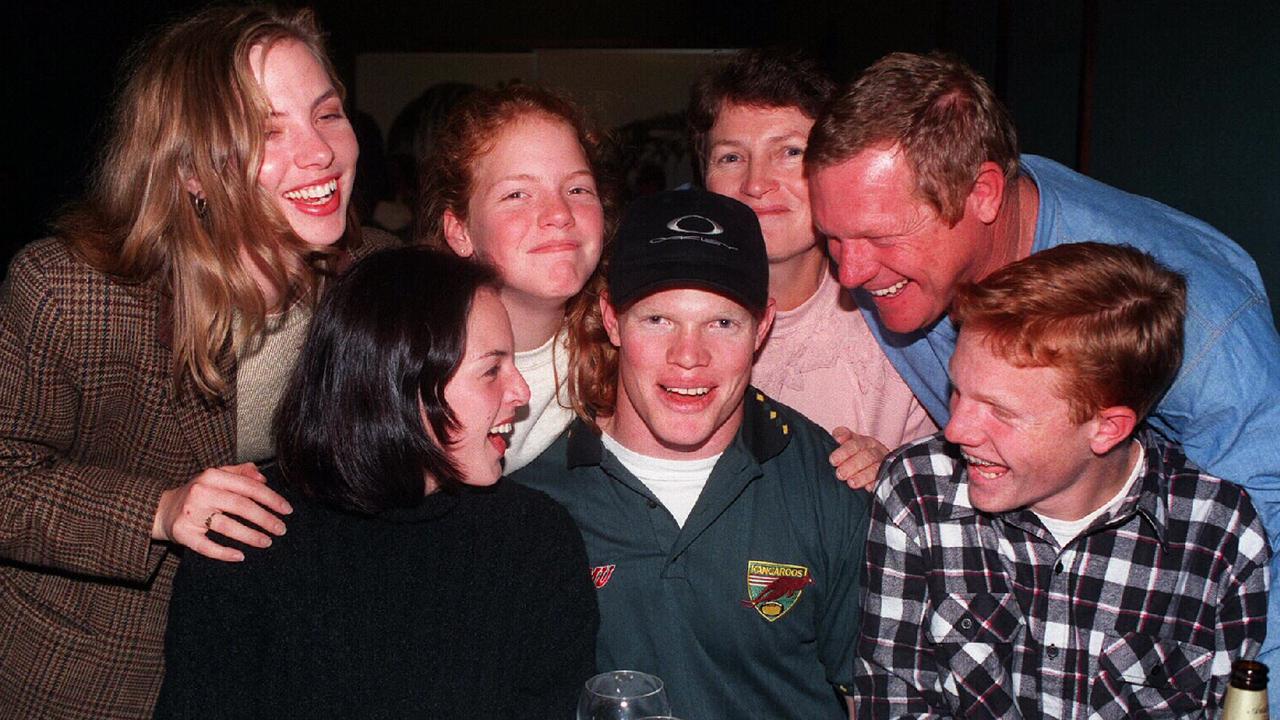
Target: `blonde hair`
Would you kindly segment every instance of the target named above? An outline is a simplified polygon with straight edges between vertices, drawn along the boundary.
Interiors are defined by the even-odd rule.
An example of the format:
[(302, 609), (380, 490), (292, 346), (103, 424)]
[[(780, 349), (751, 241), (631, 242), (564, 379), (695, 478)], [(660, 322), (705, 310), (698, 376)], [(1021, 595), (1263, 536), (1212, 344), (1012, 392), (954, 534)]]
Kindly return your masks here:
[[(219, 362), (240, 316), (237, 342), (261, 333), (270, 308), (245, 263), (252, 263), (286, 302), (302, 297), (313, 299), (323, 278), (332, 271), (339, 250), (317, 250), (297, 237), (270, 197), (257, 183), (270, 104), (250, 68), (250, 50), (292, 39), (305, 45), (328, 74), (339, 94), (344, 91), (324, 51), (322, 36), (309, 9), (284, 14), (264, 7), (216, 7), (170, 25), (130, 54), (125, 82), (117, 98), (103, 154), (95, 170), (87, 198), (58, 221), (57, 230), (87, 262), (127, 283), (150, 284), (172, 300), (173, 378), (177, 388), (188, 378), (199, 393), (211, 399), (225, 392), (229, 379)], [(349, 213), (347, 235), (337, 247), (352, 248), (358, 241), (357, 227)], [(198, 212), (187, 186), (197, 181), (208, 204)]]

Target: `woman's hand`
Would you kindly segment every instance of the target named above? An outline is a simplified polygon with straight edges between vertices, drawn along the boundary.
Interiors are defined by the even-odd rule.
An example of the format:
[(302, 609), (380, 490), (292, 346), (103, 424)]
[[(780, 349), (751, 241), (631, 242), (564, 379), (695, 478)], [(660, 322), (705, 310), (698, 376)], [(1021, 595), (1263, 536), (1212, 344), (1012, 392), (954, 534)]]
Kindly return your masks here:
[(874, 438), (856, 434), (846, 427), (841, 426), (834, 429), (832, 435), (841, 444), (829, 457), (830, 464), (836, 468), (836, 475), (852, 489), (864, 489), (871, 493), (874, 489), (879, 467), (888, 452), (887, 448)]
[(152, 539), (182, 544), (198, 553), (217, 560), (238, 562), (245, 558), (241, 551), (218, 544), (208, 538), (208, 532), (212, 530), (250, 546), (265, 548), (271, 544), (271, 537), (238, 521), (233, 515), (252, 523), (275, 535), (284, 535), (286, 525), (272, 511), (280, 515), (291, 514), (292, 508), (284, 498), (266, 486), (264, 477), (252, 462), (204, 470), (182, 486), (165, 491), (161, 496), (153, 523)]

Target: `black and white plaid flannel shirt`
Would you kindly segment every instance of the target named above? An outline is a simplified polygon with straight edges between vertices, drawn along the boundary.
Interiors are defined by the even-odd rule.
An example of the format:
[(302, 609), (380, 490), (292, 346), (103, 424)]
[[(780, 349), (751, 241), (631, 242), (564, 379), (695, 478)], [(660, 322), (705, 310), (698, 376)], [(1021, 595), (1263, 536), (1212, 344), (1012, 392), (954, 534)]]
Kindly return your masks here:
[(963, 462), (956, 447), (935, 436), (907, 445), (889, 456), (876, 491), (867, 550), (866, 593), (853, 692), (860, 717), (1097, 718), (1216, 716), (1233, 660), (1255, 657), (1264, 638), (1269, 550), (1265, 532), (1247, 495), (1237, 486), (1205, 474), (1188, 461), (1180, 448), (1146, 429), (1138, 434), (1145, 449), (1145, 468), (1119, 508), (1098, 518), (1063, 549), (1030, 510), (987, 515), (969, 505)]

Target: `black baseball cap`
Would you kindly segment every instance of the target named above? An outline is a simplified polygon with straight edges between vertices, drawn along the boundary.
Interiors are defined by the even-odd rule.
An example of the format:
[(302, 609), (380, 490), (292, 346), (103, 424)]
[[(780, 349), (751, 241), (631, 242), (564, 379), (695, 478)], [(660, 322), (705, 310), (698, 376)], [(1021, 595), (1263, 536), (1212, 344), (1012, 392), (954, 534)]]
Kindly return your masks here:
[(695, 286), (725, 295), (752, 311), (764, 311), (768, 300), (768, 263), (764, 239), (756, 214), (747, 205), (728, 197), (696, 188), (663, 192), (636, 199), (625, 212), (617, 232), (607, 278), (610, 301), (617, 308), (658, 290)]

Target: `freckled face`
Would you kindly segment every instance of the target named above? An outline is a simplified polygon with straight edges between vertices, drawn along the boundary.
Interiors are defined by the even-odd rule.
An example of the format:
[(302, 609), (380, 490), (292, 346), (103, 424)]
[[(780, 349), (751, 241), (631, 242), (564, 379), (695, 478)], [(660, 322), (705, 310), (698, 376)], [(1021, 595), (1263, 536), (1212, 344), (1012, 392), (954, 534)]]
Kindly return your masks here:
[(811, 175), (809, 185), (815, 223), (819, 232), (827, 238), (829, 255), (838, 263), (838, 278), (843, 287), (864, 289), (871, 294), (884, 326), (897, 333), (909, 333), (931, 325), (946, 312), (960, 283), (979, 280), (991, 252), (982, 235), (984, 225), (967, 212), (955, 226), (948, 226), (931, 206), (915, 196), (914, 172), (897, 146), (865, 149), (843, 163), (820, 169)]
[(771, 305), (760, 322), (745, 308), (724, 296), (698, 289), (674, 289), (657, 292), (637, 300), (620, 314), (602, 298), (603, 321), (612, 343), (619, 348), (619, 381), (617, 409), (607, 430), (627, 448), (652, 457), (686, 459), (709, 457), (727, 448), (740, 425), (745, 389), (750, 377), (754, 353), (762, 343), (774, 316)]
[(707, 189), (736, 199), (753, 208), (760, 220), (770, 262), (782, 262), (814, 249), (817, 241), (810, 212), (808, 184), (804, 174), (803, 156), (814, 120), (795, 107), (765, 107), (724, 103), (706, 139), (709, 147), (705, 173)]
[(465, 354), (457, 372), (445, 387), (444, 396), (459, 425), (452, 435), (447, 451), (468, 485), (492, 485), (502, 474), (501, 460), (505, 452), (516, 408), (526, 404), (529, 398), (529, 389), (513, 362), (513, 336), (507, 313), (496, 291), (481, 288), (474, 299), (468, 320)]
[(342, 237), (346, 224), (346, 211), (351, 195), (359, 150), (354, 133), (330, 78), (305, 44), (293, 40), (284, 40), (271, 45), (254, 47), (249, 55), (250, 68), (260, 84), (271, 106), (264, 152), (257, 183), (272, 199), (295, 233), (307, 243), (320, 246), (332, 244)]
[(1091, 496), (1094, 486), (1083, 480), (1095, 459), (1089, 440), (1090, 422), (1079, 424), (1072, 421), (1069, 403), (1058, 394), (1063, 380), (1061, 371), (1052, 367), (1017, 367), (990, 351), (982, 334), (962, 330), (949, 367), (953, 386), (950, 420), (945, 429), (945, 439), (959, 446), (966, 458), (969, 495), (975, 508), (988, 512), (999, 512), (1026, 507), (1051, 517), (1074, 520), (1092, 510), (1096, 499)]
[(497, 268), (504, 282), (503, 297), (516, 297), (516, 306), (551, 303), (561, 305), (580, 291), (599, 261), (603, 242), (603, 209), (587, 157), (572, 127), (564, 121), (539, 114), (526, 114), (505, 126), (494, 141), (493, 147), (474, 162), (471, 194), (465, 219), (446, 217), (446, 239), (457, 254), (485, 259)]

